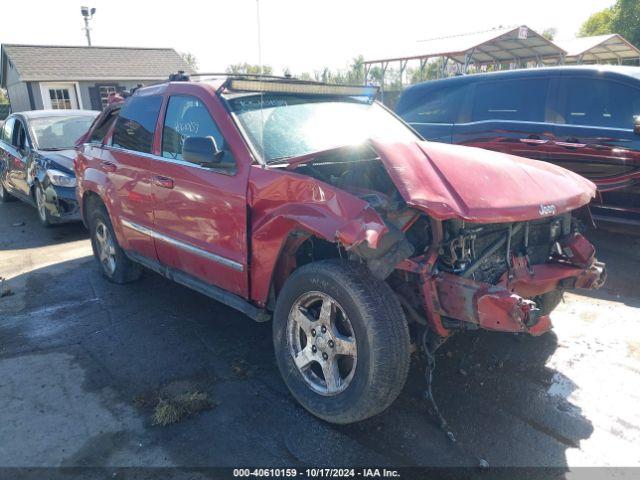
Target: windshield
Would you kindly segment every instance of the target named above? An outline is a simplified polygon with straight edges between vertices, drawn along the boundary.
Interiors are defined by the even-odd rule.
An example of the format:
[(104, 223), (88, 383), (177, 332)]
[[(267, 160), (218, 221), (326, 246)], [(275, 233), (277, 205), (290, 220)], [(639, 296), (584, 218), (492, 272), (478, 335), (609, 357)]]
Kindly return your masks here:
[(230, 99), (229, 104), (254, 149), (267, 163), (344, 146), (358, 145), (372, 138), (388, 141), (407, 142), (419, 140), (416, 134), (402, 122), (378, 104), (352, 98), (316, 97), (278, 94), (266, 94), (246, 96)]
[(33, 132), (39, 149), (43, 150), (56, 149), (68, 149), (73, 148), (75, 142), (87, 131), (94, 119), (96, 115), (76, 115), (74, 116), (58, 116), (35, 118), (30, 119), (30, 125)]

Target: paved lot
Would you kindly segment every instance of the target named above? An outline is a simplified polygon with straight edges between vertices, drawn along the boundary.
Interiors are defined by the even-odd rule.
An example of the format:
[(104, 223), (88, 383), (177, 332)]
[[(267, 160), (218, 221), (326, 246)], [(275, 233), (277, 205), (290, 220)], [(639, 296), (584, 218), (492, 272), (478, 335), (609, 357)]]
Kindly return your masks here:
[[(384, 414), (356, 425), (336, 427), (313, 418), (294, 402), (279, 377), (272, 349), (270, 324), (258, 324), (226, 307), (149, 272), (139, 283), (119, 287), (103, 280), (93, 263), (86, 231), (78, 224), (45, 230), (37, 224), (35, 210), (18, 202), (0, 206), (0, 276), (7, 278), (2, 288), (11, 293), (0, 300), (0, 466), (150, 466), (415, 465), (473, 465), (477, 454), (492, 465), (521, 466), (640, 465), (640, 296), (640, 239), (599, 232), (595, 237), (601, 259), (607, 262), (611, 278), (604, 291), (569, 294), (555, 316), (556, 331), (537, 339), (494, 334), (457, 337), (439, 351), (434, 394), (460, 443), (454, 447), (435, 425), (422, 398), (422, 365), (413, 363), (410, 381), (398, 401)], [(166, 427), (152, 425), (153, 404), (158, 397), (182, 390), (206, 392), (217, 406)]]

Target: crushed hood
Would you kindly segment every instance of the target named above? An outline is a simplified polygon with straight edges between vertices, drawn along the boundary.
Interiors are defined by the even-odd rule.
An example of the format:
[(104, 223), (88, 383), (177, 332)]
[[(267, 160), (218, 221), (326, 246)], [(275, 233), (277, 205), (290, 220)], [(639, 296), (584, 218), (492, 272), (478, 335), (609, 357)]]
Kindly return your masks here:
[(588, 204), (595, 195), (596, 187), (592, 182), (566, 169), (547, 163), (476, 148), (422, 141), (410, 143), (386, 143), (372, 140), (372, 144), (380, 156), (390, 176), (407, 204), (422, 210), (440, 220), (458, 218), (473, 222), (494, 223), (530, 220), (563, 213)]

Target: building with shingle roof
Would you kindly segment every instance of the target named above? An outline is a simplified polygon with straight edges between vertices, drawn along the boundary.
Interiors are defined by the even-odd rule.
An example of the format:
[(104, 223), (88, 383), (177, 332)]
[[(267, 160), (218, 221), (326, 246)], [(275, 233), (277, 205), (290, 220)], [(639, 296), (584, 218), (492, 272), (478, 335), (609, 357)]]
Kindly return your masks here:
[(104, 106), (110, 93), (133, 88), (141, 84), (146, 85), (166, 81), (171, 73), (182, 71), (193, 73), (190, 67), (173, 48), (139, 48), (117, 47), (33, 45), (3, 44), (0, 51), (0, 87), (7, 89), (12, 111), (69, 108), (101, 110)]

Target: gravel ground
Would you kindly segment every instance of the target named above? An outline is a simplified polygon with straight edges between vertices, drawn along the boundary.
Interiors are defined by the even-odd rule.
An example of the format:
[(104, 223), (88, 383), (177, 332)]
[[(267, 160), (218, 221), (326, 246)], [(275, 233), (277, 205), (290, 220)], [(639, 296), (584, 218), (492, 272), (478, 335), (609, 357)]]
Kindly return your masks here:
[[(640, 237), (594, 231), (592, 236), (609, 271), (609, 282), (602, 291), (568, 293), (554, 316), (555, 332), (536, 338), (497, 334), (465, 335), (453, 339), (438, 351), (434, 393), (459, 442), (454, 446), (435, 425), (423, 398), (423, 366), (414, 360), (408, 384), (399, 399), (384, 414), (352, 426), (332, 426), (311, 416), (294, 402), (279, 377), (271, 343), (271, 324), (256, 324), (246, 317), (199, 294), (148, 272), (138, 283), (119, 287), (103, 280), (92, 259), (88, 235), (81, 225), (65, 225), (46, 230), (38, 225), (34, 209), (16, 202), (0, 206), (0, 276), (5, 277), (0, 309), (0, 467), (103, 466), (239, 466), (327, 465), (474, 466), (478, 455), (494, 466), (554, 466), (569, 469), (579, 466), (640, 466), (640, 285)], [(161, 399), (183, 391), (203, 393), (208, 404), (170, 426), (153, 425), (154, 405)]]

